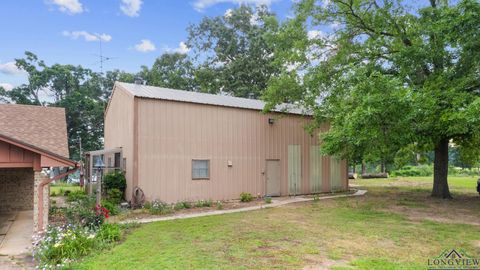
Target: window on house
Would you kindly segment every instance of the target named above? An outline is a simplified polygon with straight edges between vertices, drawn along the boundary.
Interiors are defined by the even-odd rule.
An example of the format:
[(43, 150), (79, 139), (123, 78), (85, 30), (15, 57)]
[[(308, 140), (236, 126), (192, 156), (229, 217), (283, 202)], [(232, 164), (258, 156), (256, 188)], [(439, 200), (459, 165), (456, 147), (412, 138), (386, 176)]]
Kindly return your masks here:
[(118, 169), (120, 168), (120, 160), (121, 156), (120, 153), (115, 153), (114, 156), (114, 167)]
[(192, 179), (209, 179), (210, 174), (209, 169), (210, 171), (209, 164), (210, 160), (192, 160)]

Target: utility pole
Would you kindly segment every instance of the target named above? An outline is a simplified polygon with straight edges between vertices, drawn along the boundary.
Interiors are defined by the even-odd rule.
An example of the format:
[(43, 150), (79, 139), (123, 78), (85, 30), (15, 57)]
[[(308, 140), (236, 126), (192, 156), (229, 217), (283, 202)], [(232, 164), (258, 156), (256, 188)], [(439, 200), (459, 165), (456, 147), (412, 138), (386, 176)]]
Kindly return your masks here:
[(84, 174), (83, 159), (82, 144), (82, 140), (80, 135), (79, 137), (79, 149), (80, 161), (79, 159), (80, 167), (80, 187), (84, 187)]

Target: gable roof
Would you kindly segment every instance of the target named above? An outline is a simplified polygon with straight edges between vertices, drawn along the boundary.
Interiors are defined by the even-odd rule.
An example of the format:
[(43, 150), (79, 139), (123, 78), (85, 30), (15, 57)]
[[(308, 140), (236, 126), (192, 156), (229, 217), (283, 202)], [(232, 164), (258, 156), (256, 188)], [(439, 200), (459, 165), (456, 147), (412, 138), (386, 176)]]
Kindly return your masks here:
[[(119, 86), (131, 94), (136, 97), (185, 102), (220, 106), (238, 108), (258, 110), (263, 110), (266, 103), (260, 100), (243, 98), (223, 95), (219, 95), (204, 93), (180, 90), (136, 84), (116, 82), (114, 87)], [(312, 114), (292, 104), (281, 104), (273, 111), (293, 114), (306, 115), (310, 115)]]
[(19, 142), (41, 149), (47, 152), (52, 153), (61, 157), (68, 158), (69, 156), (65, 110), (64, 108), (11, 104), (0, 104), (0, 136), (7, 137)]

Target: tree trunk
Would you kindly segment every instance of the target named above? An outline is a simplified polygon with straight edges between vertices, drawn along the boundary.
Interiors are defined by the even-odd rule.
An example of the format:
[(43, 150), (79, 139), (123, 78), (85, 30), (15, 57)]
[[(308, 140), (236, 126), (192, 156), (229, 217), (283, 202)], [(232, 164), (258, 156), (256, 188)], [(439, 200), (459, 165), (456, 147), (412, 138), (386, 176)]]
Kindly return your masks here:
[(381, 173), (385, 173), (386, 171), (385, 164), (382, 160), (381, 165)]
[(354, 173), (355, 175), (356, 171), (356, 164), (353, 164), (352, 173)]
[(432, 197), (447, 199), (451, 199), (452, 198), (449, 191), (448, 180), (447, 182), (448, 174), (448, 147), (449, 139), (441, 139), (435, 147), (434, 154), (435, 154), (434, 161), (434, 181), (432, 193)]
[(361, 168), (361, 174), (365, 174), (366, 172), (366, 168), (365, 163), (366, 162), (362, 161)]

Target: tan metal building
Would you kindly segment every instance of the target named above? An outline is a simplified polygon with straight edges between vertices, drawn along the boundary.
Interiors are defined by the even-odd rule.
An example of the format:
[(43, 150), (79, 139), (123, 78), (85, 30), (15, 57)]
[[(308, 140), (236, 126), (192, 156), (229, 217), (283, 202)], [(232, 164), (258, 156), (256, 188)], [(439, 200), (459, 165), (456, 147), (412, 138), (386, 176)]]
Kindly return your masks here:
[[(308, 134), (303, 127), (312, 119), (300, 110), (286, 106), (277, 112), (266, 114), (261, 112), (264, 106), (263, 101), (248, 99), (168, 89), (137, 84), (131, 84), (116, 82), (105, 115), (105, 149), (120, 148), (122, 153), (122, 166), (126, 172), (127, 184), (126, 199), (130, 201), (134, 187), (139, 187), (145, 194), (146, 200), (158, 199), (166, 202), (191, 201), (203, 199), (222, 200), (238, 198), (241, 192), (248, 192), (254, 195), (284, 196), (345, 190), (348, 188), (347, 166), (346, 161), (320, 155), (318, 136)], [(329, 127), (325, 126), (320, 129), (325, 130)]]

